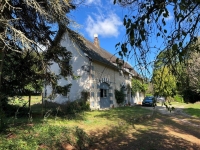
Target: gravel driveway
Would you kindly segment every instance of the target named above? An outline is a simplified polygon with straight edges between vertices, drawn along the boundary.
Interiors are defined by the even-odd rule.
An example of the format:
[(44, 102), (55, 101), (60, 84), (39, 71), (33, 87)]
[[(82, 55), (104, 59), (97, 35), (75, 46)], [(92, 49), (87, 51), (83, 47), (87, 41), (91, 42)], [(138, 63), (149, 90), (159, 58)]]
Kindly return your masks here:
[(182, 109), (185, 107), (183, 106), (176, 106), (175, 109), (170, 112), (165, 106), (155, 106), (155, 108), (153, 107), (149, 107), (141, 106), (146, 109), (152, 110), (156, 109), (154, 110), (161, 113), (161, 114), (172, 115), (176, 114), (183, 115), (189, 117), (191, 116), (189, 115), (185, 113), (184, 113)]

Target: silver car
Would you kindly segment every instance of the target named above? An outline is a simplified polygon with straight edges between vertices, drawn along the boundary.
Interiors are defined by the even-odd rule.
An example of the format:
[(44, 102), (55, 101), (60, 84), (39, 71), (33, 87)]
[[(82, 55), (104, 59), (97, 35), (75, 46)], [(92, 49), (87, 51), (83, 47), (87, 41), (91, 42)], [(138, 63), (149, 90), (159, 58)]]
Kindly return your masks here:
[(159, 96), (161, 97), (157, 97), (156, 100), (157, 103), (161, 103), (162, 107), (163, 106), (165, 101), (165, 97)]

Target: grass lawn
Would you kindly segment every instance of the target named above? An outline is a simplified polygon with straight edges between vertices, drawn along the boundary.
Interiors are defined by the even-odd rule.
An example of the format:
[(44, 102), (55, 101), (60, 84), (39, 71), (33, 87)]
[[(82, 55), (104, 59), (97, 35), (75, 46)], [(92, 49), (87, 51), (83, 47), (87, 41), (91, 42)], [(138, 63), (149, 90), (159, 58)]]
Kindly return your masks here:
[(184, 112), (194, 117), (200, 118), (200, 102), (194, 103), (195, 104), (191, 103), (184, 103), (176, 102), (172, 102), (172, 106), (176, 107), (174, 108), (179, 107), (183, 108), (183, 112)]
[(118, 134), (123, 133), (128, 133), (127, 131), (132, 128), (133, 125), (137, 126), (135, 123), (148, 119), (152, 112), (152, 111), (144, 109), (138, 106), (133, 107), (126, 107), (116, 108), (108, 110), (102, 111), (90, 111), (77, 114), (75, 118), (71, 119), (67, 119), (54, 116), (50, 116), (45, 118), (33, 117), (31, 123), (28, 118), (9, 118), (7, 121), (9, 126), (0, 136), (0, 149), (41, 149), (39, 148), (46, 149), (50, 148), (57, 149), (62, 149), (64, 143), (72, 145), (77, 149), (81, 149), (91, 144), (92, 134), (96, 134), (93, 136), (97, 136), (102, 133), (99, 132), (102, 131), (109, 132), (109, 137), (115, 138), (119, 136)]
[[(27, 103), (27, 106), (29, 101), (29, 96), (21, 96), (23, 97), (18, 97), (10, 98), (10, 102), (9, 103), (11, 104), (18, 105), (22, 106), (23, 104)], [(31, 105), (37, 104), (38, 103), (42, 103), (42, 96), (31, 96)]]
[[(47, 150), (70, 150), (75, 149), (80, 150), (84, 149), (89, 150), (110, 150), (108, 149), (117, 150), (146, 150), (155, 149), (153, 150), (189, 149), (193, 150), (200, 149), (200, 129), (199, 131), (200, 120), (196, 118), (192, 119), (184, 118), (182, 116), (162, 115), (153, 109), (145, 109), (140, 106), (135, 106), (131, 107), (123, 107), (100, 111), (89, 111), (78, 113), (72, 118), (58, 117), (59, 114), (52, 116), (50, 115), (42, 118), (41, 115), (33, 115), (31, 121), (28, 117), (22, 118), (16, 118), (12, 117), (7, 120), (8, 126), (0, 133), (0, 150), (8, 149), (13, 150), (19, 149), (20, 150), (33, 150), (31, 149), (40, 150), (42, 149)], [(33, 105), (33, 109), (40, 110)], [(35, 105), (39, 99), (39, 98), (35, 100)]]

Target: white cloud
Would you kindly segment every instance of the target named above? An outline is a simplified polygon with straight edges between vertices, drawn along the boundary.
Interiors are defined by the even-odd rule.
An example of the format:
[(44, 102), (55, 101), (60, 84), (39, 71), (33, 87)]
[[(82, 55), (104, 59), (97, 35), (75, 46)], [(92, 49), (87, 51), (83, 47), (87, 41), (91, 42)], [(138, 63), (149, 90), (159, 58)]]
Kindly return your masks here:
[(117, 37), (119, 34), (119, 28), (122, 24), (119, 17), (114, 13), (109, 13), (107, 16), (97, 15), (94, 16), (94, 19), (93, 17), (89, 15), (87, 18), (86, 25), (86, 31), (92, 39), (94, 34), (97, 34), (103, 37)]
[(86, 5), (95, 4), (100, 4), (101, 2), (101, 0), (87, 0), (85, 1)]

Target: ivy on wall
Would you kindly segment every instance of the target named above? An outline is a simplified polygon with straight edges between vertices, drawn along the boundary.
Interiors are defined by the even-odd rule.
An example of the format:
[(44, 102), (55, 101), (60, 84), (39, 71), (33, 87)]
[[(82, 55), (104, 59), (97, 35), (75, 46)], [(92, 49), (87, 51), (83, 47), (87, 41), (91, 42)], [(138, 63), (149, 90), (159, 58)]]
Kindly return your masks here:
[(147, 90), (148, 86), (148, 84), (146, 84), (141, 81), (137, 79), (132, 79), (132, 83), (131, 81), (132, 87), (132, 93), (135, 94), (137, 93), (135, 92), (145, 92)]
[(86, 101), (89, 100), (90, 96), (90, 92), (88, 91), (84, 91), (84, 89), (81, 93), (81, 96), (82, 100)]
[(115, 98), (118, 104), (122, 104), (123, 103), (125, 99), (125, 95), (123, 90), (122, 87), (120, 91), (116, 89), (115, 90)]

